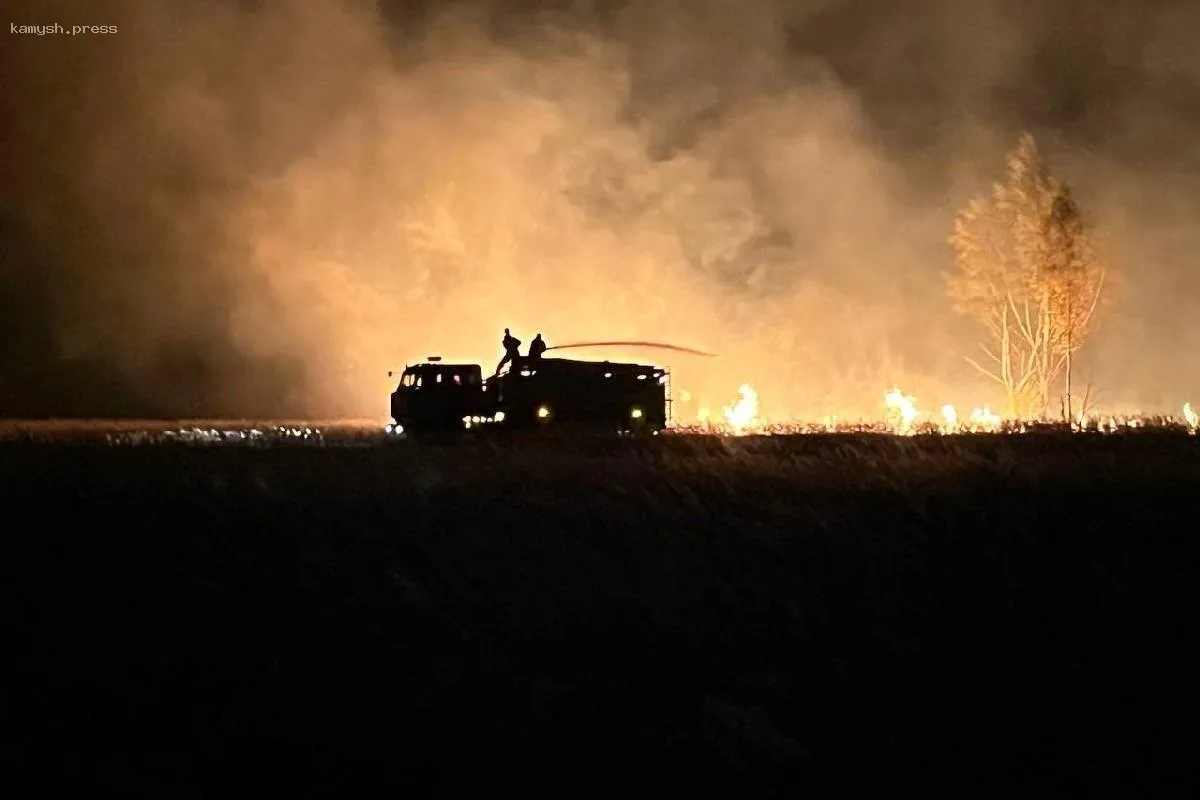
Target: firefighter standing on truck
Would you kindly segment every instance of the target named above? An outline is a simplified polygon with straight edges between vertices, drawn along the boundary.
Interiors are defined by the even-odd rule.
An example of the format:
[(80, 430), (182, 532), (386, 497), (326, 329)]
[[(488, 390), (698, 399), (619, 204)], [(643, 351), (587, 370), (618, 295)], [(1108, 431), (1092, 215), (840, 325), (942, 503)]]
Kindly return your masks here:
[(531, 342), (529, 350), (529, 358), (532, 360), (536, 360), (541, 358), (542, 354), (546, 351), (547, 347), (540, 333), (537, 333), (533, 340)]
[(509, 329), (505, 327), (502, 342), (505, 353), (497, 366), (495, 375), (498, 374), (505, 364), (520, 356), (519, 349), (522, 341), (512, 336)]

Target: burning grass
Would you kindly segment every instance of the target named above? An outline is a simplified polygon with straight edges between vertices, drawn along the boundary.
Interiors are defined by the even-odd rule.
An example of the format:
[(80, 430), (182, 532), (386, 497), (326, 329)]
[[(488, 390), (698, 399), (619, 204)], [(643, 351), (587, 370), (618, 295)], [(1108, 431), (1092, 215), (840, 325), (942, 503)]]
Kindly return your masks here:
[(342, 790), (385, 787), (426, 797), (519, 784), (579, 796), (638, 788), (672, 796), (770, 796), (834, 781), (842, 788), (882, 778), (893, 788), (932, 776), (1090, 788), (1124, 777), (1179, 774), (1186, 766), (1178, 696), (1195, 674), (1188, 634), (1198, 599), (1193, 566), (1200, 519), (1200, 437), (1139, 429), (1101, 437), (1049, 431), (1023, 436), (670, 436), (649, 440), (523, 441), (511, 449), (488, 439), (449, 447), (108, 447), (0, 443), (0, 485), (11, 522), (2, 541), (10, 678), (20, 742), (10, 761), (72, 785), (166, 794), (211, 789), (248, 772), (282, 786)]
[(954, 404), (944, 404), (937, 415), (921, 410), (915, 397), (895, 386), (883, 393), (882, 413), (878, 419), (849, 421), (835, 415), (826, 416), (820, 423), (799, 420), (772, 421), (759, 416), (759, 394), (750, 384), (742, 384), (737, 401), (723, 408), (723, 420), (714, 422), (709, 409), (701, 409), (695, 421), (680, 421), (672, 425), (673, 430), (686, 433), (714, 433), (724, 435), (765, 435), (828, 433), (887, 433), (899, 435), (932, 434), (944, 435), (994, 433), (1012, 434), (1053, 429), (1081, 432), (1113, 433), (1140, 428), (1160, 428), (1196, 434), (1200, 428), (1200, 417), (1188, 402), (1183, 403), (1182, 415), (1106, 414), (1084, 411), (1060, 419), (1007, 417), (996, 413), (986, 404), (962, 415)]

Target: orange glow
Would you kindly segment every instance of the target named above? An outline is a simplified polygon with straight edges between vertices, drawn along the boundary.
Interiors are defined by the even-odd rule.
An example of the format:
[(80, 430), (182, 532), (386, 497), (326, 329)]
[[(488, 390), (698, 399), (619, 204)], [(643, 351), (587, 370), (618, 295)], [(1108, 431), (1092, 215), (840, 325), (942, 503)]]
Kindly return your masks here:
[[(915, 154), (893, 144), (859, 89), (783, 45), (784, 11), (773, 3), (727, 16), (700, 3), (693, 18), (634, 2), (611, 30), (582, 19), (501, 38), (472, 13), (448, 10), (424, 27), (400, 30), (368, 3), (287, 0), (266, 4), (178, 4), (130, 4), (130, 36), (110, 37), (120, 75), (79, 142), (79, 194), (120, 253), (141, 253), (152, 233), (163, 240), (144, 270), (126, 270), (118, 258), (101, 264), (60, 333), (64, 355), (121, 360), (119, 371), (148, 395), (263, 401), (318, 417), (387, 418), (391, 370), (434, 354), (495, 369), (504, 327), (528, 344), (541, 331), (548, 345), (622, 341), (629, 346), (563, 351), (563, 357), (650, 363), (670, 368), (675, 420), (752, 431), (779, 421), (812, 420), (823, 430), (863, 420), (902, 432), (998, 429), (1005, 400), (964, 362), (979, 344), (973, 325), (956, 317), (942, 285), (955, 204), (986, 184), (1009, 135), (961, 112), (960, 99), (990, 94), (956, 73), (929, 95), (955, 99), (941, 123), (915, 127), (946, 138)], [(1191, 202), (1180, 202), (1161, 181), (1132, 180), (1111, 164), (1113, 176), (1081, 190), (1100, 225), (1148, 246), (1135, 251), (1141, 264), (1191, 265)], [(1176, 413), (1195, 372), (1180, 361), (1198, 349), (1179, 341), (1153, 366), (1144, 342), (1163, 316), (1140, 315), (1094, 359), (1104, 364), (1106, 415), (1141, 408), (1145, 398)], [(202, 388), (155, 371), (162, 354), (193, 347), (214, 374)], [(1133, 217), (1130, 187), (1152, 186), (1162, 204), (1144, 218)], [(998, 56), (973, 74), (1024, 74)], [(717, 357), (642, 347), (638, 342), (669, 342)], [(1062, 158), (1078, 174), (1094, 161), (1081, 150)], [(231, 352), (250, 365), (220, 371)], [(1129, 386), (1163, 386), (1159, 397)], [(886, 71), (912, 67), (888, 58)], [(875, 69), (874, 56), (850, 66)]]

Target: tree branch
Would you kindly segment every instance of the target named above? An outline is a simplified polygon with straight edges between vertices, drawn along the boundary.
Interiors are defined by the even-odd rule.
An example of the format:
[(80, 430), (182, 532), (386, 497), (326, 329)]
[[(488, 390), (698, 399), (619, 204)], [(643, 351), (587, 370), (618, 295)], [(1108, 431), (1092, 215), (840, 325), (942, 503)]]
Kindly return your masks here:
[(964, 359), (983, 375), (999, 383), (1004, 386), (1006, 382), (999, 376), (983, 367), (971, 358), (968, 357)]
[(993, 353), (986, 344), (981, 343), (980, 348), (989, 359), (996, 362), (998, 364), (1002, 364), (1002, 360), (1001, 357)]

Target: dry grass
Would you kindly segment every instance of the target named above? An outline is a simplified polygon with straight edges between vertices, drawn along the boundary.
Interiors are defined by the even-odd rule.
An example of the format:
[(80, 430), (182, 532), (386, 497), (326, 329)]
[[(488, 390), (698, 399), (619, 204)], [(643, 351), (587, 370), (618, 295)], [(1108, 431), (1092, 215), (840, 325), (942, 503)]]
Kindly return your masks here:
[(635, 791), (677, 796), (778, 796), (811, 785), (973, 780), (1064, 787), (1100, 786), (1128, 776), (1169, 776), (1186, 768), (1183, 743), (1173, 733), (1190, 680), (1196, 538), (1200, 520), (1200, 438), (1144, 433), (1126, 436), (693, 438), (553, 444), (535, 440), (442, 447), (115, 447), (0, 444), (0, 484), (8, 516), (2, 558), (18, 698), (16, 767), (53, 766), (56, 779), (170, 793), (216, 786), (239, 771), (307, 789), (386, 787), (425, 797), (470, 789), (538, 788), (572, 796)]

